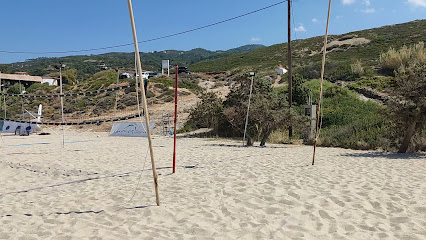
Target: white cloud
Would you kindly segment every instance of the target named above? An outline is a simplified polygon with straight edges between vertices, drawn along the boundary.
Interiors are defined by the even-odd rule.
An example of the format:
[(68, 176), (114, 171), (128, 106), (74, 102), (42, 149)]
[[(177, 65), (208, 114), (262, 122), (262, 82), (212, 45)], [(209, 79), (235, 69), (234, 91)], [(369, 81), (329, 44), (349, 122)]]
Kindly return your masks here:
[(367, 5), (365, 6), (370, 6), (371, 4), (370, 0), (363, 0), (363, 4)]
[(354, 3), (356, 1), (354, 0), (342, 0), (342, 3), (345, 5), (349, 5)]
[(312, 22), (317, 23), (318, 21), (315, 17), (314, 19), (313, 17)]
[(408, 0), (408, 3), (414, 7), (426, 7), (426, 0)]
[(364, 13), (371, 14), (371, 13), (375, 13), (375, 9), (373, 8), (367, 8), (363, 10), (360, 10)]
[(261, 40), (261, 39), (257, 37), (253, 37), (249, 40), (252, 42), (260, 42)]
[(293, 30), (297, 31), (295, 32), (306, 32), (307, 30), (303, 27), (305, 26), (301, 25)]

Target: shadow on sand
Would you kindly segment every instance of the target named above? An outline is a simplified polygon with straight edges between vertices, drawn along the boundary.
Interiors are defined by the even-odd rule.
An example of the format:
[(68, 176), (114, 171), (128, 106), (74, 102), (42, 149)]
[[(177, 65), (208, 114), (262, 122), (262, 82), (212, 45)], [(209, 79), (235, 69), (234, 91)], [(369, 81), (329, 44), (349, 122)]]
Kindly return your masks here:
[(204, 146), (222, 147), (226, 147), (243, 148), (261, 148), (259, 149), (266, 148), (272, 149), (279, 148), (286, 148), (286, 145), (280, 146), (255, 146), (257, 145), (251, 146), (246, 146), (233, 144), (218, 144), (212, 143), (214, 144), (204, 144)]
[(404, 159), (408, 160), (417, 159), (422, 159), (426, 160), (426, 153), (394, 153), (376, 152), (369, 152), (365, 153), (352, 153), (342, 154), (342, 156), (353, 157), (372, 158), (376, 158), (395, 159)]

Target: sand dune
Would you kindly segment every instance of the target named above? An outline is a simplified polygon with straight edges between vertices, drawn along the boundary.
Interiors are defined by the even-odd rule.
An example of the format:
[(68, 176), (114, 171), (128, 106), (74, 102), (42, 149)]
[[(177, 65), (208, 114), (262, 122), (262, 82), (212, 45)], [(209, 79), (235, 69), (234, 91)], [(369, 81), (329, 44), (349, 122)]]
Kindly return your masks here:
[(156, 207), (151, 168), (146, 138), (130, 138), (108, 137), (107, 133), (67, 132), (65, 148), (61, 147), (62, 136), (54, 134), (47, 136), (32, 135), (28, 137), (3, 136), (1, 141), (0, 158), (0, 239), (426, 239), (426, 154), (403, 155), (332, 148), (318, 148), (317, 163), (314, 167), (310, 166), (312, 151), (311, 146), (269, 145), (265, 148), (245, 148), (238, 142), (228, 140), (184, 138), (178, 139), (177, 174), (171, 174), (173, 138), (154, 136), (154, 150), (158, 168), (161, 206)]

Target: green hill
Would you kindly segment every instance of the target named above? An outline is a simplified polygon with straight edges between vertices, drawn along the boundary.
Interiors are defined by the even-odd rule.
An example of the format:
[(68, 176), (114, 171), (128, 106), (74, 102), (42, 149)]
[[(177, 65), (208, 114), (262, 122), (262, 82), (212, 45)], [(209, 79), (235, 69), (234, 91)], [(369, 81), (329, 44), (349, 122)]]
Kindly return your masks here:
[[(350, 68), (350, 63), (360, 60), (365, 64), (372, 67), (377, 67), (380, 53), (387, 51), (390, 47), (397, 48), (426, 40), (426, 20), (417, 20), (412, 22), (347, 33), (347, 34), (329, 36), (327, 62), (328, 69), (334, 72), (342, 71), (341, 76)], [(248, 52), (237, 53), (226, 57), (197, 63), (190, 66), (193, 71), (206, 72), (226, 71), (237, 68), (247, 68), (259, 71), (267, 71), (272, 70), (280, 65), (287, 66), (287, 43), (284, 43), (258, 49)], [(292, 41), (293, 57), (293, 67), (307, 78), (319, 78), (319, 68), (322, 56), (323, 36), (320, 36), (307, 39)]]
[[(103, 66), (110, 68), (128, 68), (133, 69), (135, 64), (134, 53), (114, 52), (96, 55), (85, 55), (61, 57), (31, 59), (23, 62), (8, 64), (0, 64), (0, 71), (4, 73), (12, 73), (18, 71), (25, 71), (32, 75), (42, 76), (57, 71), (53, 68), (60, 63), (66, 64), (68, 68), (77, 69), (78, 73), (77, 75), (79, 79), (84, 79), (93, 74), (102, 70)], [(227, 56), (236, 53), (245, 52), (264, 47), (263, 45), (247, 45), (240, 47), (224, 51), (211, 51), (204, 49), (198, 48), (187, 51), (171, 50), (148, 52), (150, 53), (141, 53), (142, 66), (144, 70), (161, 71), (161, 61), (169, 59), (172, 65), (176, 64), (186, 66), (205, 60), (210, 60)]]

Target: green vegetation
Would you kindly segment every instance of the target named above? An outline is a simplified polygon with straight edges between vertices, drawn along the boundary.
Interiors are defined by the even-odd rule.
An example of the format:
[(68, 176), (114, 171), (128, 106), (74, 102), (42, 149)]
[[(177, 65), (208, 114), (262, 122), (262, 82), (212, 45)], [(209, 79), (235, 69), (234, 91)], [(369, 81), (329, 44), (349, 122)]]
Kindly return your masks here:
[[(0, 71), (4, 73), (11, 73), (19, 71), (23, 71), (27, 72), (31, 75), (43, 76), (53, 73), (59, 74), (55, 66), (61, 63), (65, 63), (68, 69), (77, 69), (75, 74), (77, 81), (81, 81), (100, 71), (105, 67), (112, 69), (117, 68), (127, 71), (134, 69), (134, 64), (135, 58), (133, 53), (114, 52), (97, 55), (89, 55), (71, 56), (55, 58), (40, 58), (27, 60), (23, 63), (3, 64), (0, 65)], [(165, 59), (170, 59), (172, 64), (177, 64), (180, 66), (187, 66), (203, 60), (216, 59), (236, 53), (249, 51), (264, 47), (263, 45), (248, 45), (225, 51), (211, 51), (199, 48), (188, 51), (170, 50), (141, 53), (141, 58), (143, 69), (153, 71), (160, 71), (161, 61)], [(70, 79), (70, 83), (74, 83), (74, 79)]]
[(363, 77), (358, 80), (354, 82), (349, 84), (348, 87), (353, 90), (355, 90), (358, 88), (369, 88), (381, 91), (391, 88), (394, 82), (392, 77), (375, 76), (373, 77)]
[[(221, 136), (232, 137), (242, 137), (244, 131), (248, 100), (249, 94), (250, 82), (247, 75), (240, 75), (233, 79), (236, 82), (235, 86), (226, 98), (224, 102), (212, 93), (204, 93), (200, 96), (202, 100), (192, 111), (189, 120), (183, 129), (190, 130), (198, 127), (209, 127), (213, 128), (213, 132)], [(251, 101), (249, 122), (246, 135), (248, 146), (252, 146), (255, 140), (260, 141), (260, 146), (265, 146), (267, 140), (271, 133), (281, 127), (284, 127), (291, 123), (294, 126), (301, 122), (302, 117), (296, 114), (290, 115), (288, 111), (287, 96), (283, 91), (278, 91), (272, 88), (271, 82), (256, 76), (254, 83)]]
[[(400, 152), (426, 150), (426, 133), (425, 129), (426, 115), (426, 61), (423, 41), (426, 34), (426, 19), (408, 23), (355, 32), (338, 36), (330, 36), (323, 89), (323, 111), (319, 141), (320, 146), (342, 147), (357, 149), (381, 149)], [(202, 49), (195, 49), (187, 52), (177, 51), (168, 51), (145, 54), (145, 67), (155, 69), (159, 62), (172, 56), (183, 65), (193, 64), (189, 67), (192, 72), (199, 71), (204, 73), (183, 74), (179, 76), (179, 88), (185, 88), (199, 95), (201, 100), (191, 112), (189, 119), (179, 132), (190, 131), (200, 128), (212, 128), (214, 136), (242, 138), (244, 129), (250, 80), (246, 74), (250, 71), (256, 71), (247, 135), (247, 144), (251, 145), (258, 140), (263, 147), (267, 141), (278, 143), (286, 143), (300, 140), (303, 136), (308, 122), (304, 114), (303, 106), (307, 101), (308, 96), (312, 96), (313, 104), (318, 104), (319, 84), (321, 61), (322, 37), (293, 41), (294, 56), (293, 81), (293, 106), (291, 114), (288, 110), (288, 88), (286, 76), (282, 76), (279, 87), (273, 88), (272, 84), (277, 78), (274, 68), (287, 65), (287, 46), (283, 44), (260, 48), (256, 47), (245, 47), (224, 52), (212, 52)], [(115, 70), (100, 71), (97, 65), (104, 63), (109, 66), (121, 66), (132, 68), (134, 59), (132, 54), (118, 53), (112, 53), (94, 56), (74, 56), (61, 59), (70, 63), (70, 69), (63, 72), (68, 84), (63, 85), (67, 92), (78, 92), (110, 87), (115, 85), (118, 76)], [(65, 105), (65, 111), (70, 114), (74, 112), (95, 116), (106, 114), (114, 108), (116, 95), (109, 93), (94, 96), (84, 96), (68, 99)], [(161, 103), (172, 101), (174, 94), (174, 81), (171, 77), (150, 78), (147, 95), (152, 102)], [(212, 93), (203, 92), (199, 85), (199, 80), (208, 80), (216, 82), (216, 87), (230, 86), (231, 91), (223, 100)], [(133, 86), (120, 93), (117, 109), (125, 109), (136, 104), (135, 87)], [(50, 76), (57, 77), (57, 70), (49, 70), (49, 61), (59, 59), (37, 59), (28, 63), (29, 70), (50, 72)], [(29, 93), (47, 93), (58, 92), (58, 88), (40, 84), (35, 84), (25, 90)], [(20, 116), (20, 98), (8, 97), (7, 104), (11, 115)], [(48, 100), (46, 111), (49, 114), (59, 110), (58, 101)], [(5, 72), (16, 71), (17, 65), (0, 65), (0, 69)], [(45, 100), (33, 100), (25, 99), (25, 104), (34, 108)], [(293, 126), (294, 138), (288, 140), (286, 131), (289, 125)], [(8, 89), (9, 92), (20, 92), (16, 85)], [(119, 82), (134, 85), (134, 79)], [(79, 69), (82, 60), (87, 67)]]
[(7, 93), (14, 94), (21, 94), (21, 92), (25, 90), (25, 89), (24, 85), (16, 83), (12, 86), (11, 86), (7, 89)]
[[(342, 147), (356, 149), (375, 149), (379, 148), (388, 149), (392, 146), (384, 140), (388, 133), (389, 127), (389, 123), (382, 113), (385, 108), (372, 101), (363, 101), (359, 99), (356, 93), (346, 88), (343, 88), (329, 82), (325, 82), (323, 87), (324, 95), (323, 108), (322, 127), (319, 145), (324, 146)], [(319, 91), (319, 80), (313, 80), (306, 85), (315, 92)], [(316, 98), (314, 103), (317, 104)]]
[[(394, 101), (389, 107), (392, 119), (397, 123), (398, 128), (402, 132), (404, 132), (404, 137), (399, 148), (399, 152), (403, 153), (407, 151), (414, 135), (422, 135), (422, 131), (426, 125), (426, 57), (423, 44), (419, 44), (408, 48), (405, 47), (398, 51), (397, 55), (401, 55), (399, 59), (404, 59), (405, 54), (407, 49), (414, 49), (418, 52), (411, 54), (416, 57), (410, 57), (408, 61), (395, 70), (395, 83), (391, 93), (394, 97)], [(389, 55), (395, 54), (391, 49)], [(422, 49), (417, 48), (421, 45)]]
[(44, 84), (38, 83), (34, 83), (36, 84), (33, 84), (29, 87), (26, 90), (27, 93), (42, 94), (46, 94), (50, 93), (53, 89), (57, 88), (57, 86), (49, 86), (48, 83), (42, 83)]
[[(340, 41), (355, 38), (364, 38), (370, 40), (370, 42), (359, 46), (344, 45), (334, 49), (327, 53), (327, 62), (326, 79), (333, 81), (330, 77), (330, 70), (334, 71), (335, 79), (339, 76), (353, 80), (351, 65), (360, 60), (364, 65), (374, 67), (380, 67), (378, 56), (392, 47), (397, 49), (407, 45), (417, 43), (424, 40), (426, 25), (426, 20), (413, 21), (413, 22), (354, 32), (338, 36), (334, 35), (330, 36), (330, 41)], [(287, 66), (287, 48), (286, 44), (278, 44), (245, 53), (234, 54), (224, 58), (201, 62), (190, 66), (193, 71), (214, 72), (231, 70), (237, 68), (251, 68), (258, 71), (268, 69), (273, 69), (279, 66)], [(321, 50), (323, 46), (323, 37), (308, 38), (310, 39), (297, 40), (292, 42), (293, 54), (293, 64), (295, 67), (295, 72), (299, 73), (307, 79), (319, 78), (319, 74), (321, 59)], [(310, 69), (314, 68), (317, 73), (313, 76)], [(310, 72), (310, 74), (302, 73), (306, 71)]]
[(426, 61), (426, 56), (425, 51), (424, 42), (420, 42), (416, 44), (409, 47), (405, 46), (398, 50), (391, 48), (387, 52), (380, 54), (380, 60), (381, 66), (384, 71), (388, 71), (392, 73), (399, 70), (400, 68), (404, 68), (423, 63)]

